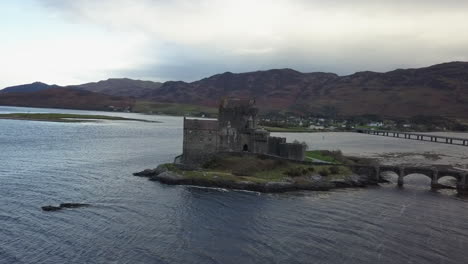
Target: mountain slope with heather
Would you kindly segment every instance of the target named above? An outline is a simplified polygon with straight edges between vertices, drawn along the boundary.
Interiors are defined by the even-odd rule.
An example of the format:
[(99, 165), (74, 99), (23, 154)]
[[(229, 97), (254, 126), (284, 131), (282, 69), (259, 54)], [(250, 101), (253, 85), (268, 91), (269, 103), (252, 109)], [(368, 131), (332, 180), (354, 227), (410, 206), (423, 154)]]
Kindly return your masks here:
[[(220, 99), (225, 96), (254, 97), (262, 111), (291, 111), (299, 113), (332, 114), (347, 116), (370, 114), (392, 117), (406, 117), (420, 115), (468, 118), (468, 62), (451, 62), (418, 69), (400, 69), (384, 73), (372, 72), (360, 72), (346, 76), (339, 76), (333, 73), (303, 73), (290, 69), (279, 69), (241, 73), (225, 73), (216, 75), (193, 82), (171, 81), (163, 83), (125, 79), (111, 79), (94, 83), (66, 87), (62, 89), (78, 89), (116, 96), (127, 97), (124, 101), (131, 97), (138, 101), (184, 104), (212, 107), (216, 107)], [(15, 91), (35, 90), (39, 85), (35, 84), (10, 87), (0, 91), (0, 103), (6, 101), (1, 98)], [(41, 83), (39, 93), (47, 88)], [(62, 102), (62, 106), (73, 102), (69, 100)], [(32, 98), (28, 103), (35, 103)], [(66, 108), (74, 108), (69, 104)], [(53, 88), (58, 86), (48, 86)]]
[(0, 93), (0, 105), (9, 106), (39, 107), (48, 108), (81, 109), (82, 110), (121, 110), (130, 109), (135, 105), (135, 100), (130, 98), (107, 95), (81, 90), (57, 87), (59, 88), (51, 88), (33, 92), (18, 92)]
[(257, 98), (260, 107), (265, 111), (276, 110), (288, 110), (300, 112), (325, 113), (333, 111), (340, 115), (349, 116), (367, 114), (402, 117), (421, 115), (467, 117), (468, 107), (468, 62), (454, 62), (416, 69), (397, 70), (385, 73), (369, 72), (361, 72), (346, 76), (341, 76), (331, 73), (302, 73), (289, 69), (262, 71), (237, 74), (229, 73), (220, 74), (191, 83), (179, 82), (167, 82), (147, 96), (153, 100), (158, 101), (208, 105), (215, 106), (220, 97), (229, 95)]
[(106, 94), (116, 96), (120, 96), (140, 98), (144, 98), (148, 94), (162, 86), (162, 83), (149, 81), (135, 80), (125, 78), (119, 79), (110, 79), (102, 81), (72, 86), (66, 86), (69, 88), (81, 89), (93, 92)]

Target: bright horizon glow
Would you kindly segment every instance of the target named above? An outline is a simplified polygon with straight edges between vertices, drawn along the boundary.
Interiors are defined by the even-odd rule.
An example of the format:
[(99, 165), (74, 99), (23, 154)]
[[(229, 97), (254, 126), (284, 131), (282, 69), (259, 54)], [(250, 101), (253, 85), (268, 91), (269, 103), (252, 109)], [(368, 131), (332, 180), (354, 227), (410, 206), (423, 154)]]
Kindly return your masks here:
[(316, 0), (260, 0), (256, 1), (240, 0), (176, 0), (172, 1), (150, 0), (25, 0), (21, 1), (1, 1), (0, 6), (0, 29), (2, 33), (0, 44), (0, 65), (3, 77), (0, 81), (0, 89), (8, 86), (40, 81), (52, 84), (66, 85), (97, 81), (109, 78), (128, 78), (160, 81), (171, 80), (192, 81), (226, 71), (241, 72), (279, 68), (290, 68), (304, 72), (323, 71), (345, 75), (364, 70), (387, 71), (399, 68), (422, 67), (444, 62), (468, 60), (468, 3), (452, 0), (416, 0), (412, 1), (396, 0), (355, 0), (352, 4), (347, 0), (322, 1)]

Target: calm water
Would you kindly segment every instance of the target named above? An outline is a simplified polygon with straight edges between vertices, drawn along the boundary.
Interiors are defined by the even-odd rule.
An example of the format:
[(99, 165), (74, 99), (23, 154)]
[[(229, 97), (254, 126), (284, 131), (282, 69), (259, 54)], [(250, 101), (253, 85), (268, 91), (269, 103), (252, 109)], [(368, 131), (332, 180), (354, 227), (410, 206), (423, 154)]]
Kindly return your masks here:
[[(130, 175), (133, 172), (169, 161), (181, 152), (182, 118), (123, 114), (127, 116), (159, 120), (165, 123), (150, 123), (111, 121), (95, 123), (53, 123), (30, 121), (0, 120), (0, 263), (458, 263), (465, 263), (468, 258), (468, 200), (457, 198), (453, 192), (429, 192), (427, 179), (414, 176), (402, 190), (391, 184), (382, 187), (329, 192), (308, 192), (274, 195), (179, 186), (166, 186)], [(71, 209), (55, 212), (42, 212), (40, 206), (62, 202), (85, 202), (94, 205), (87, 208)], [(80, 111), (10, 108), (0, 107), (0, 112), (51, 111), (80, 113)], [(335, 136), (333, 148), (341, 141), (346, 146), (353, 135)]]

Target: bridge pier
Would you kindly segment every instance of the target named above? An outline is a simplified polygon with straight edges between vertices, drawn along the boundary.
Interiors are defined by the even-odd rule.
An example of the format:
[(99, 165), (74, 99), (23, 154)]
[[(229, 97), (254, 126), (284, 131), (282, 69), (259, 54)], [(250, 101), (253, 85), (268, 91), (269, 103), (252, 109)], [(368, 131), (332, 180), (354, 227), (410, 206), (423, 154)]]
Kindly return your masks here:
[(404, 183), (404, 168), (399, 168), (398, 182), (397, 183), (398, 187), (403, 187)]
[(380, 182), (381, 177), (380, 176), (380, 168), (381, 167), (377, 166), (375, 168), (375, 173), (376, 181), (379, 182)]
[(457, 182), (457, 193), (460, 195), (468, 195), (468, 175), (467, 173), (463, 173), (465, 174), (461, 175), (461, 179)]
[(431, 189), (433, 190), (438, 189), (438, 171), (435, 169), (433, 172), (433, 174), (431, 180)]

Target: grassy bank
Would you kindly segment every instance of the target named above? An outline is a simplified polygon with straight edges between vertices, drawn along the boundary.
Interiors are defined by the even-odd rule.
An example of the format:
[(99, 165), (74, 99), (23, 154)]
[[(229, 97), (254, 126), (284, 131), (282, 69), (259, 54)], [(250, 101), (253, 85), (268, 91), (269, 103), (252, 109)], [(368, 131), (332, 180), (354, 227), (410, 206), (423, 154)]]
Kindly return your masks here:
[(264, 129), (270, 132), (287, 132), (294, 133), (311, 132), (315, 132), (315, 130), (313, 130), (303, 127), (276, 127), (266, 126), (262, 126)]
[(179, 116), (200, 116), (204, 115), (208, 117), (215, 117), (219, 111), (215, 108), (193, 105), (184, 104), (168, 103), (162, 103), (142, 101), (137, 101), (131, 111), (142, 113), (155, 114), (161, 114)]
[(95, 115), (86, 115), (72, 114), (50, 113), (12, 113), (8, 114), (0, 114), (0, 119), (28, 120), (37, 121), (60, 122), (86, 122), (92, 120), (118, 120), (131, 121), (152, 122), (157, 122), (155, 121), (151, 121), (140, 119), (136, 119), (120, 117), (115, 116)]

